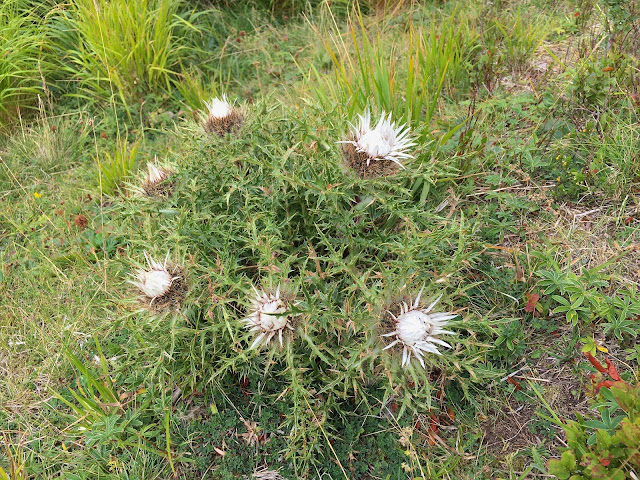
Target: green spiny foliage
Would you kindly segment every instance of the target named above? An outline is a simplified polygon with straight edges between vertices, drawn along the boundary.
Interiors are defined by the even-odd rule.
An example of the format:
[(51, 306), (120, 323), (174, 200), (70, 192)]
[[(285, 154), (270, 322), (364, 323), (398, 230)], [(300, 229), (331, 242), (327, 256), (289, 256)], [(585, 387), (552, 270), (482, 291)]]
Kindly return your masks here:
[[(238, 375), (264, 376), (280, 386), (271, 396), (286, 405), (282, 429), (289, 432), (288, 451), (297, 473), (304, 476), (328, 451), (328, 441), (339, 428), (339, 418), (349, 411), (386, 411), (391, 400), (399, 406), (399, 415), (435, 410), (433, 378), (443, 375), (459, 383), (479, 382), (494, 374), (480, 366), (486, 348), (468, 335), (481, 320), (461, 309), (461, 319), (452, 324), (458, 335), (450, 339), (455, 349), (428, 357), (426, 371), (414, 361), (408, 369), (401, 369), (398, 351), (381, 351), (389, 342), (381, 337), (389, 320), (387, 310), (396, 310), (398, 302), (412, 300), (422, 285), (427, 285), (425, 301), (442, 293), (449, 299), (440, 306), (465, 299), (464, 269), (477, 259), (473, 228), (463, 217), (447, 219), (429, 211), (439, 202), (437, 196), (424, 207), (416, 205), (401, 176), (363, 181), (342, 169), (339, 147), (315, 142), (311, 119), (294, 120), (289, 111), (263, 103), (256, 105), (239, 134), (222, 138), (205, 136), (197, 125), (188, 124), (181, 138), (180, 182), (183, 186), (166, 210), (176, 212), (162, 229), (173, 233), (164, 241), (177, 243), (194, 258), (190, 278), (198, 279), (183, 320), (178, 317), (153, 326), (153, 333), (145, 333), (145, 347), (174, 360), (152, 366), (148, 375), (163, 378), (169, 368), (184, 392), (210, 390)], [(276, 340), (260, 351), (249, 349), (255, 334), (247, 332), (240, 321), (251, 307), (252, 286), (273, 292), (278, 286), (295, 300), (290, 311), (295, 317), (294, 331), (280, 348)], [(339, 138), (344, 122), (334, 125), (324, 117), (329, 137)], [(422, 166), (435, 177), (444, 171), (439, 165)], [(191, 348), (179, 348), (187, 342)]]

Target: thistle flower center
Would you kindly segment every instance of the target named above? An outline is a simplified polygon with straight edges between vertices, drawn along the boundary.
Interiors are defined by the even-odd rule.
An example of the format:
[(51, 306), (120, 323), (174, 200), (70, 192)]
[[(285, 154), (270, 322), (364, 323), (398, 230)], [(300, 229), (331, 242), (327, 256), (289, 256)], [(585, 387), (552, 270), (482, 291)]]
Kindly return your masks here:
[(370, 130), (365, 133), (357, 140), (358, 146), (368, 154), (371, 158), (384, 158), (392, 151), (395, 135), (391, 132), (381, 131), (377, 129)]
[(265, 330), (278, 330), (284, 328), (287, 323), (287, 316), (281, 315), (277, 315), (286, 311), (285, 305), (278, 299), (274, 299), (266, 302), (262, 305), (259, 312), (260, 314), (260, 325)]
[(172, 282), (172, 277), (166, 270), (152, 270), (151, 271), (145, 272), (140, 280), (142, 288), (145, 294), (150, 297), (157, 297), (161, 296), (167, 292), (171, 286)]
[(398, 337), (406, 344), (411, 346), (417, 342), (424, 341), (432, 329), (432, 323), (428, 315), (419, 310), (412, 310), (397, 317), (397, 325), (396, 329)]

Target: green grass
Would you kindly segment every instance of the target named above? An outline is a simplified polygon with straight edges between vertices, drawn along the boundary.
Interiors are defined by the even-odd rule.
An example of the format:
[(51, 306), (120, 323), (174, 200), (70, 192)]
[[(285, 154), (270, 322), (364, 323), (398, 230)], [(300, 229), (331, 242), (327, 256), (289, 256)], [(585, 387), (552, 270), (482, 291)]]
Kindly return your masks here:
[[(283, 478), (495, 479), (545, 478), (563, 452), (564, 433), (554, 420), (580, 413), (590, 421), (569, 444), (579, 457), (600, 462), (607, 445), (587, 443), (595, 427), (613, 432), (604, 410), (621, 415), (606, 388), (596, 397), (589, 375), (597, 373), (581, 352), (612, 359), (626, 383), (638, 384), (638, 190), (637, 59), (629, 54), (637, 26), (628, 6), (546, 1), (410, 3), (394, 6), (361, 2), (359, 11), (342, 2), (216, 2), (213, 7), (190, 2), (75, 2), (68, 5), (4, 3), (0, 13), (0, 53), (3, 123), (12, 129), (0, 141), (0, 479), (257, 478), (259, 469), (278, 470)], [(419, 141), (404, 169), (388, 177), (360, 179), (345, 166), (340, 145), (356, 116), (368, 106), (409, 124)], [(449, 326), (457, 334), (442, 336), (453, 348), (402, 369), (402, 351), (386, 350), (385, 325), (402, 301), (411, 301), (424, 286), (424, 303), (442, 294), (437, 310), (458, 313)], [(241, 322), (251, 307), (252, 286), (272, 292), (279, 286), (292, 301), (287, 305), (295, 319), (280, 348), (276, 341), (260, 349), (248, 349), (255, 337)], [(177, 311), (161, 311), (140, 301), (129, 276), (145, 263), (145, 253), (167, 262), (188, 288)], [(204, 101), (224, 93), (245, 113), (241, 130), (225, 137), (207, 136), (198, 121)], [(158, 200), (139, 194), (146, 163), (155, 157), (176, 169), (173, 194)], [(615, 452), (615, 468), (638, 471), (631, 450)], [(608, 19), (616, 29), (592, 35)]]

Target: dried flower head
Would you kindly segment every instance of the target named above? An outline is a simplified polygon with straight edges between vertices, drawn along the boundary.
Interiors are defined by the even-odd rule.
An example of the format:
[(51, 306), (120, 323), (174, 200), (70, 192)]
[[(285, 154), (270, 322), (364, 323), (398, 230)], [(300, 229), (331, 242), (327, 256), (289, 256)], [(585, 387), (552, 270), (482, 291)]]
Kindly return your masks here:
[(412, 354), (419, 360), (423, 368), (425, 367), (423, 356), (425, 352), (440, 355), (436, 345), (451, 348), (449, 344), (438, 338), (439, 335), (447, 334), (454, 335), (455, 333), (444, 329), (448, 320), (458, 315), (450, 313), (433, 313), (433, 309), (441, 297), (439, 297), (426, 308), (419, 308), (420, 298), (424, 289), (424, 286), (418, 294), (414, 302), (410, 307), (405, 301), (400, 306), (400, 313), (396, 316), (389, 312), (395, 323), (395, 330), (381, 336), (386, 337), (395, 336), (395, 340), (383, 349), (388, 349), (397, 344), (401, 344), (403, 348), (402, 367), (408, 366)]
[(173, 169), (159, 164), (156, 157), (153, 162), (147, 162), (147, 168), (148, 172), (144, 183), (142, 187), (142, 190), (147, 196), (160, 197), (168, 196), (173, 190), (175, 186), (175, 182), (171, 181), (171, 177), (175, 173)]
[(260, 344), (268, 344), (275, 335), (278, 335), (280, 345), (283, 346), (283, 333), (285, 329), (293, 330), (291, 323), (291, 316), (287, 313), (290, 307), (289, 303), (281, 297), (280, 287), (279, 286), (274, 294), (268, 294), (263, 291), (259, 292), (254, 286), (255, 296), (252, 301), (249, 315), (242, 320), (248, 329), (258, 333), (250, 348), (251, 350)]
[(391, 119), (391, 113), (387, 114), (383, 111), (376, 126), (372, 128), (370, 112), (366, 110), (363, 115), (358, 115), (358, 121), (355, 125), (351, 124), (351, 139), (339, 143), (343, 144), (343, 156), (349, 167), (362, 177), (370, 177), (388, 175), (394, 173), (398, 168), (404, 168), (401, 159), (414, 158), (406, 151), (417, 144), (410, 137), (410, 130), (403, 125), (397, 126)]
[(150, 307), (155, 307), (155, 310), (162, 310), (172, 305), (177, 305), (184, 295), (186, 289), (186, 285), (180, 268), (168, 265), (168, 252), (163, 263), (157, 262), (145, 252), (144, 253), (148, 267), (147, 269), (143, 268), (138, 269), (135, 274), (135, 280), (128, 281), (140, 290), (142, 296), (141, 300)]
[(254, 471), (253, 475), (253, 479), (258, 480), (286, 480), (279, 473), (279, 472), (274, 470), (270, 470), (265, 467), (261, 468), (263, 469), (258, 469)]
[(242, 112), (227, 101), (226, 95), (222, 95), (222, 99), (214, 98), (210, 101), (205, 103), (207, 111), (207, 116), (202, 125), (206, 133), (222, 136), (238, 129), (241, 125), (243, 120), (243, 116)]

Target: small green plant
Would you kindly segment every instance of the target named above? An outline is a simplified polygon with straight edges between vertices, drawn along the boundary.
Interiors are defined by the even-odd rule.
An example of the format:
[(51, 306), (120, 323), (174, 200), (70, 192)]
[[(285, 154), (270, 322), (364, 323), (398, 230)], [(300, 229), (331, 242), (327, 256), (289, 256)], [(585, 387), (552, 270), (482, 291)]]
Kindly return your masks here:
[(98, 160), (98, 176), (99, 186), (102, 193), (109, 195), (116, 193), (122, 182), (132, 174), (136, 160), (139, 146), (138, 141), (129, 148), (126, 138), (118, 141), (113, 155), (107, 152), (104, 153), (106, 160), (102, 162)]
[(638, 323), (628, 320), (640, 314), (640, 301), (635, 288), (631, 287), (623, 289), (615, 294), (610, 296), (600, 290), (609, 286), (607, 276), (601, 272), (606, 265), (602, 265), (589, 269), (585, 269), (580, 276), (572, 272), (562, 271), (556, 263), (555, 269), (537, 272), (542, 279), (538, 285), (544, 289), (544, 295), (551, 295), (553, 313), (564, 314), (567, 320), (576, 326), (579, 321), (590, 323), (595, 322), (603, 324), (604, 332), (623, 340), (625, 335), (636, 337), (639, 332)]
[(498, 336), (494, 343), (495, 348), (489, 353), (496, 359), (512, 360), (517, 358), (525, 352), (526, 344), (522, 340), (524, 336), (523, 326), (521, 320), (517, 319), (505, 319), (506, 323), (501, 325), (499, 329)]
[[(561, 480), (624, 480), (630, 478), (630, 472), (640, 467), (640, 385), (633, 386), (622, 380), (609, 359), (605, 368), (590, 355), (590, 362), (595, 366), (599, 373), (593, 376), (597, 393), (595, 406), (600, 414), (600, 419), (587, 419), (576, 413), (577, 421), (555, 418), (555, 422), (563, 428), (566, 434), (568, 447), (562, 454), (560, 459), (553, 459), (548, 462), (549, 473)], [(611, 380), (601, 380), (605, 376)]]
[[(68, 349), (64, 348), (64, 354), (77, 373), (76, 389), (69, 388), (67, 392), (53, 392), (55, 398), (70, 409), (68, 434), (72, 437), (81, 437), (96, 459), (105, 469), (113, 470), (113, 458), (128, 454), (135, 455), (135, 451), (142, 451), (156, 455), (168, 461), (170, 468), (174, 469), (170, 442), (168, 409), (164, 409), (159, 398), (154, 404), (151, 396), (144, 387), (131, 391), (119, 393), (113, 379), (109, 374), (108, 365), (100, 346), (96, 341), (97, 354), (94, 358), (100, 373), (89, 367)], [(157, 439), (166, 434), (166, 451)], [(160, 413), (155, 419), (156, 409), (167, 414)]]

